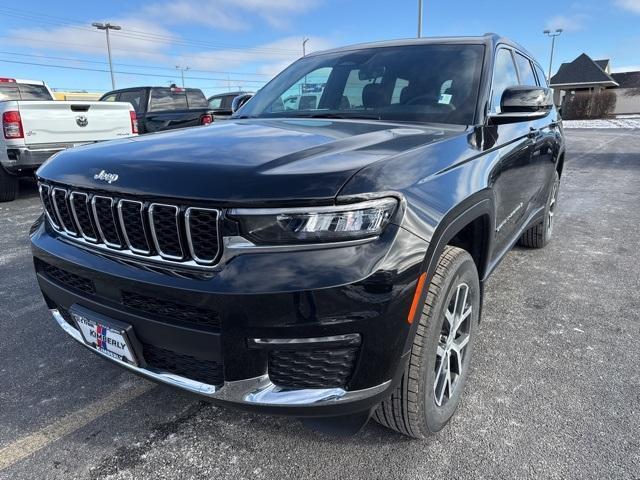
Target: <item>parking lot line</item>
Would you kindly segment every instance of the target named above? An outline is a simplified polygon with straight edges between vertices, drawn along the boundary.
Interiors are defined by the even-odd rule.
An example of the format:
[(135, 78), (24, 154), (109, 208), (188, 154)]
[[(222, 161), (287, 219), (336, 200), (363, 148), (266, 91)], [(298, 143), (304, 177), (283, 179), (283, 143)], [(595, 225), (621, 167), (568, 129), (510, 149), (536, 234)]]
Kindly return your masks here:
[(109, 413), (117, 408), (151, 390), (155, 385), (148, 382), (144, 382), (124, 391), (120, 390), (96, 401), (79, 410), (66, 415), (55, 422), (0, 449), (0, 471), (5, 469), (67, 435), (76, 431), (100, 417)]

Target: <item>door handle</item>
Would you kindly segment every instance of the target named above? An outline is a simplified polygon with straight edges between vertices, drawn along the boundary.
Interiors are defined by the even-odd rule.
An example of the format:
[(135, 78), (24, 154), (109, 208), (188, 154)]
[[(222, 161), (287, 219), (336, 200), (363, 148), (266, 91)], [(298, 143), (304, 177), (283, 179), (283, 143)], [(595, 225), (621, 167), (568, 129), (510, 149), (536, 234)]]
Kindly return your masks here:
[(534, 139), (539, 136), (537, 135), (539, 134), (538, 130), (532, 127), (530, 127), (529, 134), (528, 132), (527, 137), (531, 139)]

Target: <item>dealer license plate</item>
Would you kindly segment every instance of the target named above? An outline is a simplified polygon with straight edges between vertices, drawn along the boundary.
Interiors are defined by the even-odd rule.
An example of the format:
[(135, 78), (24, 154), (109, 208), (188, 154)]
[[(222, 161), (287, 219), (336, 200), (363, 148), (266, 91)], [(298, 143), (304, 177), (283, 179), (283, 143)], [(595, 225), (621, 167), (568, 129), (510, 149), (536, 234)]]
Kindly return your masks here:
[(127, 334), (127, 330), (132, 328), (130, 326), (114, 322), (106, 321), (102, 319), (93, 318), (89, 315), (72, 310), (71, 313), (82, 335), (85, 342), (94, 349), (112, 358), (137, 366), (138, 362), (130, 341)]

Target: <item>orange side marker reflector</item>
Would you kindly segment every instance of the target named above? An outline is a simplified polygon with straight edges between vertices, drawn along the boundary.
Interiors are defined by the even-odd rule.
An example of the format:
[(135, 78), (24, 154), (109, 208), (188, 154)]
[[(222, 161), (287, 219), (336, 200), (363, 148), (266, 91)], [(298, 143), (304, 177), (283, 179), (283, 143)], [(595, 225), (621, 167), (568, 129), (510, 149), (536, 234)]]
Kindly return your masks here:
[(420, 275), (414, 295), (410, 310), (409, 315), (407, 320), (409, 324), (412, 324), (419, 306), (420, 299), (424, 286), (426, 278), (426, 272)]

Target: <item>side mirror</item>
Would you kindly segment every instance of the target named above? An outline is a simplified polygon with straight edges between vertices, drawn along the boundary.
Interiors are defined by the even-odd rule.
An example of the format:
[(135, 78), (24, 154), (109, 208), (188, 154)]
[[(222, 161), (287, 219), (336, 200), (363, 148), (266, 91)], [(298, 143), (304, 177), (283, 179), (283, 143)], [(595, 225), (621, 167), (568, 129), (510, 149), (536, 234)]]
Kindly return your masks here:
[(245, 104), (253, 97), (253, 94), (244, 94), (237, 96), (233, 99), (232, 104), (232, 113), (234, 113), (238, 110)]
[(522, 121), (532, 120), (542, 118), (548, 115), (553, 107), (553, 90), (548, 88), (528, 86), (513, 86), (505, 89), (501, 99), (501, 112), (490, 114), (489, 119), (491, 123), (496, 124), (512, 123)]

